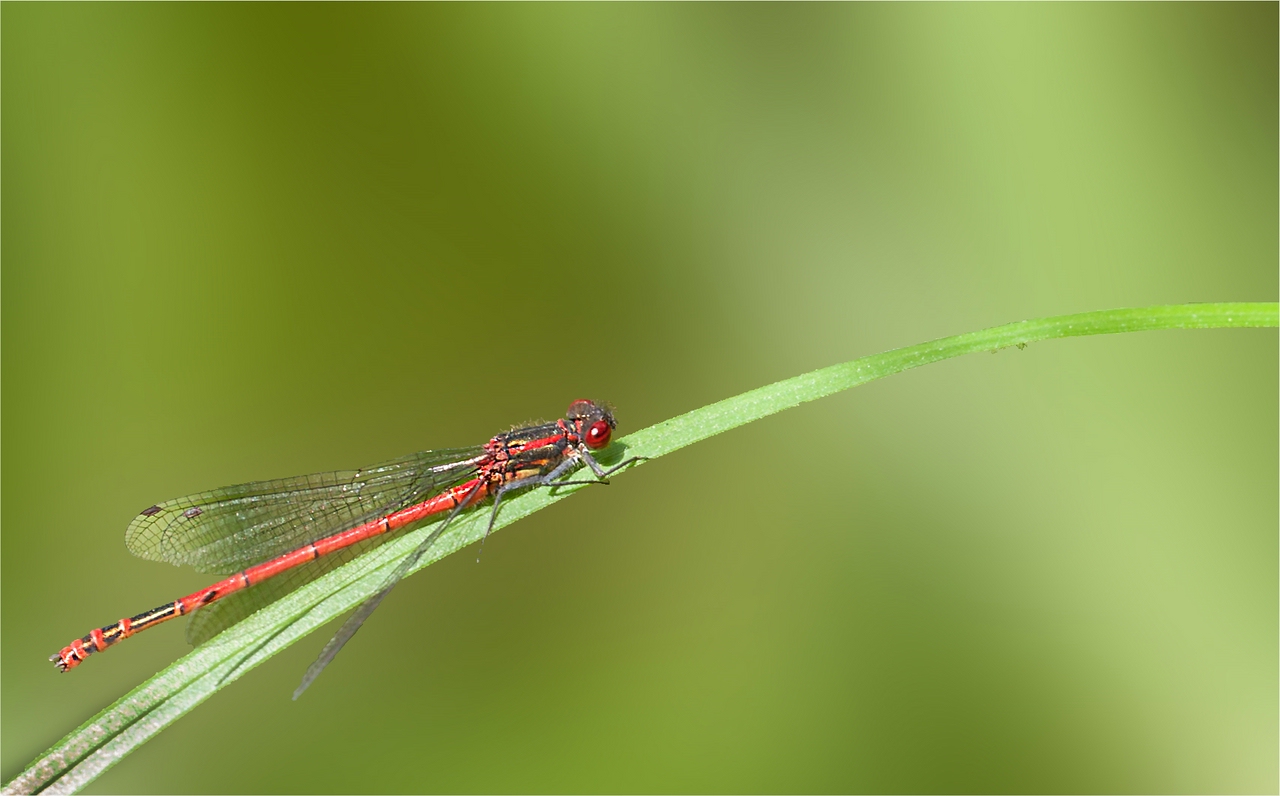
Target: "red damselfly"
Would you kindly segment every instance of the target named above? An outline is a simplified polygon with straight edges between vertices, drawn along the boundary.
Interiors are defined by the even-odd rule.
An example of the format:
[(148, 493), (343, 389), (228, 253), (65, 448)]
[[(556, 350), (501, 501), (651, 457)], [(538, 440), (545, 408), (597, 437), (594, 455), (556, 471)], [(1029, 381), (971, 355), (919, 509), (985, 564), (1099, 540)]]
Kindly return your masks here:
[[(131, 635), (176, 617), (192, 613), (187, 640), (198, 645), (253, 612), (382, 541), (389, 533), (442, 513), (447, 516), (397, 568), (378, 591), (354, 612), (307, 671), (293, 698), (301, 694), (391, 590), (463, 510), (492, 497), (493, 505), (485, 538), (492, 529), (503, 496), (517, 489), (605, 483), (609, 475), (643, 458), (634, 456), (606, 470), (590, 453), (607, 447), (616, 424), (611, 409), (600, 403), (580, 399), (571, 404), (565, 418), (552, 423), (527, 425), (495, 436), (482, 446), (421, 452), (363, 469), (324, 473), (231, 486), (164, 502), (147, 508), (133, 520), (125, 534), (128, 549), (142, 558), (195, 567), (198, 571), (235, 574), (187, 596), (90, 632), (49, 658), (64, 672)], [(565, 478), (585, 464), (596, 479), (576, 482)]]

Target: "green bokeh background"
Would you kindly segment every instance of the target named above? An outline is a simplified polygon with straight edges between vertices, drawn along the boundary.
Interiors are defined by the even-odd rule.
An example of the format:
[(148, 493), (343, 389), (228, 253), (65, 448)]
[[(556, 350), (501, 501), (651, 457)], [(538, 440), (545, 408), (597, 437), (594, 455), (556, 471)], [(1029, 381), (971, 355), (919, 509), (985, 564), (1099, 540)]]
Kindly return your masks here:
[[(77, 634), (205, 585), (208, 576), (131, 558), (121, 540), (129, 518), (151, 502), (221, 484), (370, 463), (421, 448), (470, 444), (587, 395), (614, 401), (624, 432), (817, 366), (1013, 320), (1092, 309), (1190, 301), (1277, 300), (1277, 5), (8, 5), (2, 7), (3, 303), (3, 779), (8, 780), (50, 743), (187, 650), (178, 626), (151, 632), (63, 677), (45, 659)], [(534, 516), (491, 539), (480, 565), (464, 552), (406, 581), (300, 702), (288, 697), (328, 633), (314, 634), (214, 697), (93, 784), (90, 792), (962, 791), (1277, 791), (1277, 336), (1273, 330), (1155, 333), (1048, 343), (934, 365), (803, 407), (703, 443)]]

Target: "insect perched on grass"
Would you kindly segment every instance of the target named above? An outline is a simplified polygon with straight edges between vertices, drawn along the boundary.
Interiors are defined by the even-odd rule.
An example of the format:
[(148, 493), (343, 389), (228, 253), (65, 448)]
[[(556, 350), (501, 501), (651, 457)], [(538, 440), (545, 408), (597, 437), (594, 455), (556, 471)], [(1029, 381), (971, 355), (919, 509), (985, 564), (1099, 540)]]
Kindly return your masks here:
[[(63, 673), (127, 637), (178, 616), (193, 614), (187, 638), (197, 645), (251, 613), (348, 560), (391, 532), (443, 513), (448, 515), (344, 624), (307, 671), (293, 698), (300, 696), (385, 597), (463, 510), (490, 498), (494, 500), (485, 539), (492, 529), (503, 497), (515, 490), (606, 482), (609, 475), (643, 458), (633, 457), (605, 470), (590, 453), (607, 447), (617, 423), (607, 405), (583, 399), (571, 403), (564, 420), (521, 427), (499, 434), (481, 446), (421, 452), (359, 470), (322, 473), (232, 486), (179, 498), (146, 508), (129, 525), (125, 542), (134, 555), (211, 572), (236, 574), (179, 599), (90, 632), (49, 658)], [(591, 480), (562, 480), (584, 464), (595, 477)]]

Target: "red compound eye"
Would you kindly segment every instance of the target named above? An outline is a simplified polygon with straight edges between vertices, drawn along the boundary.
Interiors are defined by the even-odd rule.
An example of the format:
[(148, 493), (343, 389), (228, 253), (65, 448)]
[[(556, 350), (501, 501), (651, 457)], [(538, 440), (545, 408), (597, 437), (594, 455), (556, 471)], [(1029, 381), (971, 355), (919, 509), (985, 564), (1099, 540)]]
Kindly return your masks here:
[(596, 422), (588, 429), (585, 439), (585, 444), (592, 449), (601, 449), (608, 445), (611, 437), (612, 428), (606, 420), (601, 420)]

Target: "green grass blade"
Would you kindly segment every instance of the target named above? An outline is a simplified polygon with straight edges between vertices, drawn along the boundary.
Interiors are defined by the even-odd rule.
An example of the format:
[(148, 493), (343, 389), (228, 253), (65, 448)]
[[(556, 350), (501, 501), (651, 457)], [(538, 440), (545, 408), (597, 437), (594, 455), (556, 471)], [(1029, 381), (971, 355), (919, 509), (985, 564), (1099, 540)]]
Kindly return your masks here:
[[(237, 624), (168, 667), (62, 739), (5, 787), (3, 793), (75, 793), (161, 730), (225, 686), (319, 626), (347, 611), (375, 592), (385, 578), (433, 528), (427, 524), (330, 573)], [(828, 367), (766, 386), (688, 413), (624, 437), (615, 444), (604, 462), (615, 461), (625, 454), (656, 458), (701, 440), (805, 402), (905, 370), (970, 353), (995, 350), (1055, 338), (1164, 329), (1280, 327), (1280, 305), (1273, 303), (1190, 304), (1104, 311), (1019, 322), (887, 352)], [(417, 565), (415, 571), (478, 540), (483, 535), (488, 513), (472, 512), (455, 523)], [(567, 487), (553, 495), (542, 489), (507, 502), (495, 528), (502, 528), (583, 488)]]

